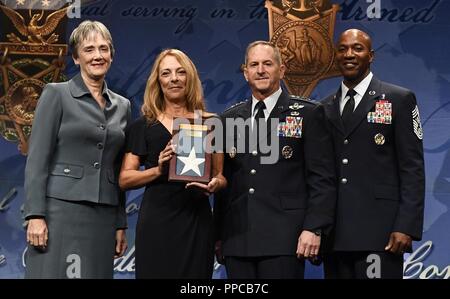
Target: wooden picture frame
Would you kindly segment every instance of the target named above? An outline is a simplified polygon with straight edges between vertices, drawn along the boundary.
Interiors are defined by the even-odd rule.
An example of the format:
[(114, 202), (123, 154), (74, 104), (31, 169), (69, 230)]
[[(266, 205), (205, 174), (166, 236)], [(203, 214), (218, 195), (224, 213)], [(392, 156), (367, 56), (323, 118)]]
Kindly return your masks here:
[(173, 121), (172, 142), (175, 146), (175, 154), (170, 160), (168, 181), (181, 182), (193, 182), (208, 183), (211, 178), (211, 141), (209, 135), (211, 128), (203, 121), (206, 119), (184, 119), (178, 118)]

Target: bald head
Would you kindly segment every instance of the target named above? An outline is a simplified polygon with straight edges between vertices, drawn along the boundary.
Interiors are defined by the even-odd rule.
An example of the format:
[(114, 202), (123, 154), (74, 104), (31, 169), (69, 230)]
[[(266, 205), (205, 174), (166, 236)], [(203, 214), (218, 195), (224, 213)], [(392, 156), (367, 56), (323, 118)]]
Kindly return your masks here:
[(361, 30), (357, 29), (349, 29), (345, 31), (340, 35), (339, 42), (343, 39), (345, 39), (351, 37), (354, 39), (358, 40), (365, 43), (369, 50), (372, 50), (372, 41), (369, 35), (365, 32)]
[(353, 88), (367, 76), (370, 72), (370, 66), (374, 57), (374, 52), (372, 49), (372, 42), (370, 36), (366, 33), (357, 29), (351, 29), (344, 31), (340, 36), (336, 48), (336, 57), (337, 65), (341, 72), (344, 78), (344, 82), (349, 88)]

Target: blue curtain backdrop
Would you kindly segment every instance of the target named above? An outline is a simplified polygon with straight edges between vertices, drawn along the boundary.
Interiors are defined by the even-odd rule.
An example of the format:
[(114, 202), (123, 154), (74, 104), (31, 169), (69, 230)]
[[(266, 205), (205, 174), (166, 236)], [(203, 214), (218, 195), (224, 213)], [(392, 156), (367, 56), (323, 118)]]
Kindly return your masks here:
[[(380, 0), (383, 18), (369, 20), (365, 12), (370, 4), (363, 0), (331, 0), (342, 7), (336, 18), (335, 36), (347, 28), (356, 27), (366, 31), (372, 36), (376, 55), (372, 70), (380, 79), (412, 89), (416, 93), (424, 129), (424, 139), (426, 166), (426, 203), (423, 241), (415, 243), (415, 253), (405, 256), (405, 278), (448, 278), (450, 274), (450, 211), (450, 62), (448, 58), (450, 23), (448, 16), (450, 1), (430, 0)], [(108, 87), (132, 100), (133, 118), (138, 116), (146, 81), (156, 54), (165, 48), (172, 47), (180, 48), (191, 57), (199, 70), (205, 93), (208, 110), (219, 113), (234, 103), (246, 99), (249, 95), (249, 90), (239, 68), (242, 62), (246, 46), (251, 40), (268, 40), (268, 22), (263, 0), (240, 1), (236, 0), (102, 0), (82, 8), (81, 19), (69, 19), (67, 35), (84, 19), (94, 19), (105, 23), (112, 33), (116, 50), (113, 64), (108, 76)], [(23, 253), (26, 246), (20, 210), (24, 200), (23, 189), (25, 158), (18, 153), (17, 146), (0, 138), (0, 201), (9, 197), (9, 203), (0, 212), (0, 278), (21, 278), (24, 272)], [(143, 190), (128, 192), (127, 207), (130, 227), (128, 231), (129, 249), (125, 257), (116, 261), (116, 278), (134, 278), (134, 230)], [(335, 91), (340, 81), (338, 77), (321, 82), (312, 93), (311, 98), (318, 100)], [(322, 268), (308, 265), (306, 276), (310, 278), (322, 278)], [(71, 78), (77, 71), (71, 59), (67, 59), (66, 75)], [(214, 278), (225, 278), (224, 268), (217, 266)]]

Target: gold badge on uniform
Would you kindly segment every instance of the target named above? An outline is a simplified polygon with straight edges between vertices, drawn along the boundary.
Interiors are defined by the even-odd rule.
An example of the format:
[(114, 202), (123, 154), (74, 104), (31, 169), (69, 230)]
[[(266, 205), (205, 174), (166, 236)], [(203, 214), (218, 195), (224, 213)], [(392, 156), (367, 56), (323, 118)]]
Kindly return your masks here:
[(293, 154), (293, 150), (291, 146), (290, 146), (287, 145), (282, 148), (282, 155), (285, 159), (289, 159), (291, 158)]
[(230, 150), (229, 154), (230, 158), (234, 158), (236, 155), (237, 151), (236, 147), (231, 147)]
[(385, 142), (385, 138), (383, 134), (379, 133), (377, 133), (374, 137), (375, 143), (378, 145), (383, 145)]

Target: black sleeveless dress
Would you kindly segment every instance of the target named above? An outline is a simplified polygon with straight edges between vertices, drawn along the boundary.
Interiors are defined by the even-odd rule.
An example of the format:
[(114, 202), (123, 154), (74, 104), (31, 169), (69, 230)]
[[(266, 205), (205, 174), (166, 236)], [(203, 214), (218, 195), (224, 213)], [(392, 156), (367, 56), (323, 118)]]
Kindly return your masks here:
[[(136, 229), (135, 254), (136, 278), (203, 278), (207, 279), (212, 278), (214, 257), (213, 224), (211, 207), (207, 196), (195, 189), (186, 189), (184, 183), (168, 182), (167, 177), (167, 172), (147, 185), (140, 208)], [(127, 151), (139, 156), (141, 163), (147, 169), (157, 166), (159, 153), (164, 149), (172, 137), (170, 133), (160, 121), (149, 124), (143, 116), (134, 122), (127, 130)]]

